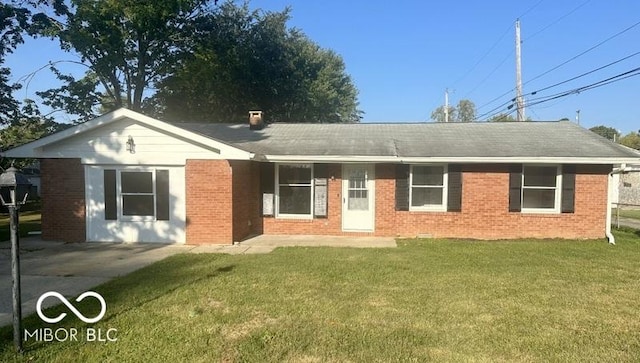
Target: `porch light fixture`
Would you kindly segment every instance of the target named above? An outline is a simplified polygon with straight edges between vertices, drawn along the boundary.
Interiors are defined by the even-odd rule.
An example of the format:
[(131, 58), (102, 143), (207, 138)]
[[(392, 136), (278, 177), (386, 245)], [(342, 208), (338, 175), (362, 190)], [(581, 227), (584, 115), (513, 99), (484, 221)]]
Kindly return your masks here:
[(126, 150), (133, 154), (135, 153), (135, 145), (136, 147), (134, 140), (132, 136), (128, 136), (128, 139), (126, 143)]
[(21, 205), (25, 204), (31, 184), (28, 178), (12, 165), (0, 175), (0, 200), (4, 206), (8, 208), (10, 219), (11, 253), (12, 281), (13, 313), (13, 335), (15, 348), (18, 353), (22, 353), (21, 320), (22, 316), (21, 305), (19, 250), (19, 238), (18, 234), (19, 226), (19, 222), (18, 211)]

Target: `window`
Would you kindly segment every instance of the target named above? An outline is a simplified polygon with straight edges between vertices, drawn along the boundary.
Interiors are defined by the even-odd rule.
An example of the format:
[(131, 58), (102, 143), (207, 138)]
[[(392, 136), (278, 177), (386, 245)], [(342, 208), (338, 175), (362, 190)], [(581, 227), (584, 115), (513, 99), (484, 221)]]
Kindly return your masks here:
[(410, 210), (416, 210), (447, 211), (447, 165), (412, 165), (410, 175)]
[(116, 220), (120, 219), (129, 221), (154, 220), (170, 220), (169, 170), (140, 170), (126, 169), (120, 170), (104, 169), (105, 220)]
[(522, 180), (522, 212), (547, 212), (558, 213), (560, 210), (560, 190), (561, 180), (560, 167), (556, 166), (524, 166)]
[(277, 194), (277, 210), (278, 216), (312, 217), (313, 177), (313, 172), (312, 165), (308, 164), (281, 164), (277, 166), (276, 179), (276, 183), (278, 187)]
[(121, 185), (122, 211), (122, 216), (155, 216), (155, 211), (153, 175), (153, 172), (130, 171), (121, 171)]

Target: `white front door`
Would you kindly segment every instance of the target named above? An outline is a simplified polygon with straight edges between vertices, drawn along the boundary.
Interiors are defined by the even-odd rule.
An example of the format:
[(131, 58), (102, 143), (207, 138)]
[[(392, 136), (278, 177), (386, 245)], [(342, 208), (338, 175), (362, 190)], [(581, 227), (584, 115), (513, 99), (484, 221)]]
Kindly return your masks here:
[(366, 231), (370, 232), (374, 230), (375, 204), (375, 165), (371, 164), (343, 164), (342, 191), (343, 202), (342, 213), (342, 228), (346, 231)]

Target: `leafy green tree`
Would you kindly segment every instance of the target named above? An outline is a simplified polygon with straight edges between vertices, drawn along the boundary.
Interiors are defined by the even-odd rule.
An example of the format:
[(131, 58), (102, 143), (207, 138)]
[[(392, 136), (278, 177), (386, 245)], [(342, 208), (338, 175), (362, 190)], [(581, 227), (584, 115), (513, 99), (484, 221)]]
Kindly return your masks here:
[(279, 12), (251, 11), (246, 3), (240, 6), (227, 2), (199, 21), (194, 31), (193, 42), (171, 76), (158, 83), (158, 93), (146, 104), (152, 114), (166, 119), (179, 121), (232, 122), (244, 122), (248, 110), (255, 109), (262, 110), (270, 121), (319, 122), (357, 122), (360, 118), (360, 112), (357, 108), (357, 91), (351, 79), (345, 72), (345, 65), (341, 58), (332, 51), (321, 48), (296, 29), (288, 29), (289, 9)]
[(471, 101), (467, 99), (463, 99), (459, 101), (459, 102), (456, 108), (457, 110), (456, 121), (461, 122), (472, 122), (476, 120), (476, 109), (475, 104)]
[(615, 128), (609, 127), (603, 125), (599, 125), (591, 128), (589, 130), (597, 134), (610, 140), (615, 141), (620, 138), (620, 134)]
[[(496, 115), (495, 115), (488, 119), (489, 122), (512, 122), (517, 121), (515, 117), (511, 114), (505, 114), (501, 113)], [(527, 121), (533, 121), (528, 116)]]
[(637, 132), (631, 132), (622, 137), (617, 141), (621, 144), (634, 149), (639, 150), (640, 150), (640, 130)]
[(3, 66), (7, 54), (11, 53), (19, 44), (23, 43), (23, 34), (28, 27), (31, 13), (27, 9), (18, 7), (8, 3), (0, 3), (0, 124), (7, 124), (17, 117), (19, 110), (19, 102), (13, 97), (13, 92), (19, 89), (21, 85), (15, 84), (10, 84), (10, 69)]
[[(449, 106), (449, 114), (448, 116), (449, 122), (471, 122), (475, 121), (476, 117), (476, 109), (475, 104), (471, 101), (467, 99), (461, 99), (455, 107), (453, 106)], [(444, 106), (440, 106), (434, 110), (431, 115), (431, 119), (437, 122), (445, 122)]]
[[(0, 130), (0, 150), (6, 150), (40, 138), (55, 132), (65, 129), (71, 125), (57, 123), (51, 118), (42, 115), (33, 100), (25, 100), (18, 117), (14, 118), (8, 126)], [(15, 162), (17, 167), (23, 167), (31, 163), (31, 160), (20, 160)], [(12, 161), (3, 158), (0, 162), (0, 167), (6, 168)]]
[(111, 109), (126, 106), (134, 110), (140, 110), (146, 93), (158, 81), (166, 75), (170, 67), (178, 61), (177, 54), (182, 44), (188, 42), (192, 25), (205, 14), (209, 0), (174, 0), (152, 1), (126, 0), (74, 0), (68, 1), (54, 0), (45, 2), (55, 9), (54, 15), (38, 14), (39, 35), (57, 37), (63, 50), (78, 54), (82, 64), (88, 67), (85, 75), (78, 79), (60, 72), (52, 64), (51, 69), (63, 83), (62, 87), (36, 93), (44, 99), (44, 104), (78, 116), (82, 121), (94, 117), (99, 104), (106, 105)]
[[(438, 106), (431, 114), (431, 118), (433, 121), (440, 122), (445, 122), (447, 118), (445, 114), (445, 107), (443, 106)], [(455, 107), (453, 106), (448, 106), (448, 118), (449, 122), (454, 122), (456, 117), (456, 113), (457, 111)]]

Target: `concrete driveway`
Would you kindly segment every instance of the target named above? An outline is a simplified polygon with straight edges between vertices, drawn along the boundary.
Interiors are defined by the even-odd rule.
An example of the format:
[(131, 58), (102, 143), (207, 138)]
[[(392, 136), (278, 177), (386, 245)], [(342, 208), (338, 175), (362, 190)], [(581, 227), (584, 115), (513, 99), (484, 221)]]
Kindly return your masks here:
[[(122, 276), (174, 254), (189, 251), (194, 246), (142, 244), (93, 243), (66, 244), (58, 242), (43, 241), (38, 238), (23, 238), (20, 242), (21, 284), (23, 317), (35, 312), (36, 300), (46, 291), (56, 291), (67, 297), (76, 296), (115, 277)], [(0, 246), (0, 327), (12, 323), (12, 301), (11, 256), (10, 243), (4, 241)], [(59, 304), (55, 298), (49, 298), (44, 301), (44, 306)]]
[[(395, 239), (379, 237), (284, 236), (275, 236), (261, 235), (234, 245), (178, 245), (154, 244), (88, 243), (65, 244), (61, 242), (43, 241), (38, 237), (22, 238), (20, 242), (22, 305), (23, 317), (35, 312), (37, 299), (45, 292), (55, 291), (67, 297), (74, 297), (115, 277), (122, 276), (177, 253), (206, 253), (251, 254), (268, 253), (278, 247), (300, 246), (313, 247), (317, 246), (380, 248), (396, 247)], [(10, 243), (3, 241), (0, 245), (0, 326), (9, 325), (12, 321), (12, 304), (11, 257)], [(60, 303), (56, 298), (47, 298), (42, 305), (46, 307)]]

